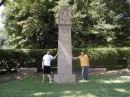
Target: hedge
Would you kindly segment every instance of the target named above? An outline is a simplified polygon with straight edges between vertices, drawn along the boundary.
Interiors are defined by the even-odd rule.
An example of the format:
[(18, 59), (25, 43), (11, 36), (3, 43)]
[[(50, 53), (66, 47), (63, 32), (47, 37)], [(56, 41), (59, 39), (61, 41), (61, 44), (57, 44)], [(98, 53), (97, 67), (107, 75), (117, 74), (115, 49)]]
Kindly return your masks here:
[[(77, 48), (73, 49), (73, 56), (77, 56), (79, 55), (81, 50), (84, 50), (87, 54), (89, 56), (90, 62), (90, 67), (104, 67), (108, 69), (125, 68), (129, 68), (130, 58), (130, 48), (98, 48), (80, 49)], [(15, 70), (19, 67), (35, 67), (40, 69), (41, 67), (42, 58), (45, 53), (46, 55), (46, 50), (42, 49), (0, 49), (0, 71), (4, 71), (3, 70), (10, 72), (11, 70)], [(80, 67), (79, 62), (80, 61), (73, 61), (73, 67)], [(57, 65), (57, 60), (53, 61), (52, 62), (52, 66), (56, 67)], [(57, 50), (56, 49), (52, 49), (52, 55), (54, 56), (57, 52)]]
[[(6, 71), (11, 72), (11, 70), (15, 70), (20, 67), (32, 67), (41, 68), (41, 64), (43, 55), (46, 53), (46, 50), (42, 49), (0, 49), (0, 71), (4, 71), (2, 70)], [(53, 55), (54, 55), (53, 53), (56, 53), (56, 50), (52, 50), (52, 56)], [(54, 62), (53, 63), (54, 65)]]
[[(89, 56), (90, 62), (90, 67), (94, 68), (97, 67), (101, 68), (114, 69), (125, 68), (129, 68), (130, 58), (130, 48), (93, 48), (91, 49), (74, 49), (73, 52), (73, 56), (78, 56), (81, 50), (85, 51), (85, 53)], [(74, 64), (78, 64), (80, 63), (74, 62), (72, 63)]]

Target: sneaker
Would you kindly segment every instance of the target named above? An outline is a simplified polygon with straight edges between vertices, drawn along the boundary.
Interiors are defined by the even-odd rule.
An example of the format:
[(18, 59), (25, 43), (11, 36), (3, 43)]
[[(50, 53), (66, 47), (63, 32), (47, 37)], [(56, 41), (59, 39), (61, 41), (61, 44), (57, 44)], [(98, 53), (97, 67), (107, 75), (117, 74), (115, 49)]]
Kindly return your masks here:
[(52, 80), (50, 80), (50, 83), (52, 83)]

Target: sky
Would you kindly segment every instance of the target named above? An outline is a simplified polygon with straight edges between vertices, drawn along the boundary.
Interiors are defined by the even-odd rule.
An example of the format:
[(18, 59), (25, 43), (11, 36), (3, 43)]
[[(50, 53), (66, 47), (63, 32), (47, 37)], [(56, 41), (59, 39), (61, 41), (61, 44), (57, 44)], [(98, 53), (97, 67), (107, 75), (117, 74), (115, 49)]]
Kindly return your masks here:
[[(0, 6), (0, 14), (1, 16), (2, 11), (4, 10), (4, 6)], [(0, 27), (1, 27), (5, 26), (2, 24), (2, 20), (0, 16), (0, 19)]]

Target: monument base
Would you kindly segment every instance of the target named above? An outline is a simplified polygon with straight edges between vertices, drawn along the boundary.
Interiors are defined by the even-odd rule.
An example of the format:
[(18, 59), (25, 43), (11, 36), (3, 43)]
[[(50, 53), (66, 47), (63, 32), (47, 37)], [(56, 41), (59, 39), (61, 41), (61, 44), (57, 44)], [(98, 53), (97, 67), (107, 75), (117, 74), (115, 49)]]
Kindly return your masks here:
[(72, 83), (76, 82), (76, 75), (62, 75), (56, 74), (58, 75), (54, 75), (54, 82), (59, 83)]

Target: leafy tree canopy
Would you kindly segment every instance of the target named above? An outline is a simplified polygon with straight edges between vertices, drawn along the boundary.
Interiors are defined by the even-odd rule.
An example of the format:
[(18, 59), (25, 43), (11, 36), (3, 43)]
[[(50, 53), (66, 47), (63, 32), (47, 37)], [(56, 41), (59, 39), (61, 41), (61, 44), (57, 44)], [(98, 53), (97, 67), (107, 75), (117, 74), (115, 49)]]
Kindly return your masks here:
[(128, 0), (9, 0), (5, 5), (6, 7), (4, 13), (6, 17), (5, 24), (5, 28), (7, 33), (9, 45), (14, 47), (15, 48), (55, 48), (57, 47), (57, 43), (58, 35), (57, 36), (58, 29), (56, 19), (57, 21), (58, 15), (58, 11), (60, 7), (66, 5), (70, 6), (70, 7), (72, 11), (72, 43), (73, 47), (105, 47), (103, 46), (111, 47), (115, 47), (130, 46), (130, 33), (129, 29), (130, 23), (130, 6)]
[(45, 0), (16, 0), (12, 1), (10, 0), (6, 5), (6, 7), (4, 13), (6, 17), (5, 26), (8, 36), (8, 44), (14, 48), (43, 48), (48, 47), (53, 48), (58, 46), (54, 44), (58, 43), (57, 42), (57, 30), (55, 22), (54, 13), (54, 12), (50, 10), (54, 7), (55, 3), (56, 2)]

